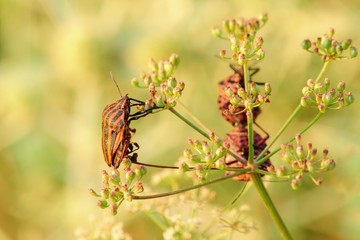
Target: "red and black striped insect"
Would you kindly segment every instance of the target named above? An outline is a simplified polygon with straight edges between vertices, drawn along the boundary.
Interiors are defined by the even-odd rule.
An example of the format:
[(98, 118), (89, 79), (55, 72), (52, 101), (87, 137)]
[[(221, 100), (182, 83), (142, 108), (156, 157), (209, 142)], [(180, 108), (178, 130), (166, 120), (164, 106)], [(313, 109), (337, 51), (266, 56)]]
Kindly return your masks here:
[[(248, 142), (248, 132), (247, 128), (236, 126), (232, 131), (228, 133), (224, 141), (226, 143), (230, 145), (230, 150), (248, 160), (249, 149)], [(267, 147), (266, 141), (268, 138), (268, 134), (266, 137), (262, 137), (261, 135), (254, 131), (253, 133), (254, 141), (253, 145), (254, 149), (254, 159)], [(233, 168), (245, 168), (244, 164), (239, 161), (232, 156), (227, 154), (225, 161), (227, 166)], [(234, 180), (245, 181), (249, 181), (250, 177), (248, 174), (243, 174), (233, 178)], [(268, 167), (272, 167), (272, 164), (270, 160), (268, 160), (258, 167), (263, 170), (267, 170)], [(268, 152), (263, 156), (265, 156), (270, 152)]]
[[(130, 115), (131, 107), (136, 106), (144, 106), (144, 102), (130, 98), (126, 95), (115, 102), (106, 106), (103, 111), (102, 116), (102, 148), (105, 161), (111, 167), (118, 168), (123, 158), (128, 157), (132, 162), (136, 162), (137, 154), (129, 155), (139, 148), (138, 144), (131, 142), (131, 139), (136, 130), (130, 128), (130, 122), (141, 117), (145, 116), (151, 112), (151, 110), (143, 111), (139, 111)], [(132, 101), (136, 103), (131, 103)]]
[[(234, 73), (218, 83), (218, 89), (219, 93), (218, 98), (218, 107), (224, 119), (234, 126), (238, 125), (245, 126), (247, 125), (247, 120), (244, 108), (240, 106), (233, 110), (233, 114), (229, 109), (230, 105), (231, 106), (229, 98), (225, 95), (225, 89), (230, 88), (236, 93), (239, 87), (244, 88), (244, 75), (242, 69), (238, 69), (231, 65), (230, 66), (234, 71)], [(255, 107), (253, 110), (253, 116), (254, 122), (261, 111), (259, 107)], [(260, 69), (253, 69), (251, 76), (258, 72)], [(256, 83), (259, 84), (264, 84), (262, 83)]]

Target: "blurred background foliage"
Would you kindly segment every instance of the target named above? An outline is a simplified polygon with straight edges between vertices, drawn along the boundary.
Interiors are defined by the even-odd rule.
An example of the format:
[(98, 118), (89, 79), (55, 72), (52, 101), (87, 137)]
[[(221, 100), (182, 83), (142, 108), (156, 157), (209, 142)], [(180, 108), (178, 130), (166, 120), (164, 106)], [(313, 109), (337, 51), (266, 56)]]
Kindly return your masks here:
[[(110, 214), (96, 207), (96, 200), (88, 194), (87, 187), (101, 188), (100, 169), (108, 168), (103, 160), (100, 146), (101, 124), (101, 112), (105, 105), (119, 99), (119, 93), (108, 75), (111, 70), (119, 84), (123, 94), (128, 93), (135, 98), (146, 99), (146, 92), (131, 87), (129, 80), (147, 68), (149, 58), (165, 59), (172, 53), (180, 54), (181, 64), (176, 73), (177, 79), (186, 83), (182, 101), (196, 116), (219, 135), (224, 136), (232, 127), (221, 118), (216, 105), (217, 91), (216, 83), (232, 73), (227, 63), (214, 57), (227, 44), (211, 36), (211, 28), (226, 18), (256, 16), (265, 10), (271, 19), (260, 33), (265, 39), (266, 59), (256, 65), (262, 70), (254, 77), (256, 81), (269, 81), (273, 89), (271, 103), (264, 107), (258, 122), (273, 136), (299, 102), (301, 90), (307, 79), (316, 77), (322, 62), (299, 48), (302, 39), (319, 37), (331, 27), (335, 28), (335, 38), (340, 40), (351, 37), (356, 47), (360, 47), (358, 24), (360, 20), (360, 1), (325, 1), (259, 1), (218, 0), (206, 1), (176, 0), (170, 1), (81, 0), (67, 1), (44, 0), (0, 0), (0, 192), (0, 239), (72, 239), (77, 227), (89, 224), (89, 217), (100, 221)], [(305, 181), (301, 189), (293, 192), (288, 183), (269, 183), (268, 189), (285, 221), (296, 239), (354, 239), (360, 235), (360, 182), (358, 177), (360, 168), (360, 141), (359, 106), (356, 100), (355, 104), (338, 112), (332, 111), (304, 136), (304, 142), (311, 141), (320, 149), (327, 147), (338, 164), (336, 170), (323, 176), (324, 182), (321, 187), (314, 187), (310, 181)], [(136, 121), (137, 134), (134, 139), (140, 144), (139, 159), (144, 162), (173, 164), (181, 154), (188, 137), (200, 137), (168, 111)], [(244, 237), (248, 239), (278, 239), (277, 232), (255, 189), (251, 189), (240, 197), (237, 204), (249, 204), (252, 214), (260, 230)], [(161, 239), (161, 231), (143, 214), (130, 214), (123, 209), (116, 218), (124, 223), (124, 229), (135, 239)], [(359, 59), (332, 62), (326, 75), (334, 82), (345, 81), (356, 97), (360, 95), (359, 79), (360, 75)], [(210, 187), (217, 192), (217, 204), (228, 204), (244, 184), (238, 182), (228, 181)], [(304, 111), (278, 143), (292, 136), (314, 116), (314, 111)], [(278, 166), (280, 162), (274, 156), (273, 163)]]

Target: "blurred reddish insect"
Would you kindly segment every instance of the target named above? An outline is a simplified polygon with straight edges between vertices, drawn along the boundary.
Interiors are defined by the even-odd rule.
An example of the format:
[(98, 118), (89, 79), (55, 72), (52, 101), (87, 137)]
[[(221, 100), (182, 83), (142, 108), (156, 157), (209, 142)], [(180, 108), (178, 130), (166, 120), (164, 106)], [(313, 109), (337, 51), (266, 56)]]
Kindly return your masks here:
[[(235, 66), (231, 65), (230, 66), (234, 71), (234, 73), (218, 83), (218, 89), (219, 93), (218, 98), (218, 107), (221, 113), (225, 120), (229, 122), (231, 125), (236, 126), (238, 125), (245, 126), (247, 125), (247, 120), (245, 112), (243, 107), (237, 107), (232, 114), (229, 110), (229, 106), (231, 106), (229, 98), (226, 96), (225, 91), (226, 88), (232, 88), (230, 89), (237, 93), (237, 89), (240, 87), (244, 88), (244, 75), (242, 69), (237, 69)], [(253, 116), (254, 122), (261, 111), (259, 107), (255, 107), (253, 110)], [(253, 69), (251, 76), (258, 72), (260, 69)], [(260, 85), (264, 83), (262, 83), (256, 83)]]
[[(239, 127), (241, 126), (236, 126), (232, 131), (228, 133), (224, 141), (226, 143), (230, 145), (230, 150), (239, 155), (247, 159), (248, 159), (249, 150), (248, 139), (248, 132), (247, 128)], [(254, 149), (254, 159), (267, 147), (266, 141), (268, 136), (264, 137), (264, 138), (254, 131), (253, 133), (254, 141), (253, 145)], [(225, 159), (227, 167), (236, 168), (245, 168), (244, 164), (237, 160), (233, 156), (229, 155)], [(250, 177), (248, 174), (243, 174), (233, 178), (234, 180), (243, 181), (249, 181)], [(265, 161), (262, 165), (258, 167), (263, 170), (267, 171), (268, 167), (272, 167), (273, 166), (270, 160)], [(270, 152), (268, 152), (263, 156), (265, 156)]]

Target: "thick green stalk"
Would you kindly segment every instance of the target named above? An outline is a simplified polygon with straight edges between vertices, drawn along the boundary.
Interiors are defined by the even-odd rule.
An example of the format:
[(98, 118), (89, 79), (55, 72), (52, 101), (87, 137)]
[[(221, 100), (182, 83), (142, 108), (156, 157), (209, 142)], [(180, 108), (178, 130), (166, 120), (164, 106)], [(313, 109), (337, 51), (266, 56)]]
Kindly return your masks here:
[(275, 206), (270, 197), (258, 173), (251, 173), (250, 176), (264, 203), (268, 211), (279, 231), (283, 239), (292, 239), (291, 235), (283, 221)]

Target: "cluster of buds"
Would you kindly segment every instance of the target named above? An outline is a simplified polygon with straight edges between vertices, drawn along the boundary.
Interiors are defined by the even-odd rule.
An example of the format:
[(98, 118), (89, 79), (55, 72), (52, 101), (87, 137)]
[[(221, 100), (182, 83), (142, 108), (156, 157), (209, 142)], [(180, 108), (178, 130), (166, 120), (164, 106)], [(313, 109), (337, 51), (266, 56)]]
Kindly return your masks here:
[(345, 58), (352, 58), (356, 57), (358, 53), (356, 48), (351, 45), (353, 40), (349, 39), (342, 41), (338, 41), (333, 38), (335, 32), (332, 28), (322, 36), (317, 38), (316, 40), (312, 42), (309, 39), (303, 40), (301, 44), (304, 49), (321, 57), (322, 61), (327, 62), (333, 60)]
[(122, 177), (118, 169), (112, 169), (111, 175), (104, 170), (102, 172), (103, 184), (103, 188), (99, 194), (92, 189), (89, 189), (89, 192), (96, 197), (101, 198), (98, 202), (98, 206), (104, 209), (109, 207), (113, 215), (117, 215), (117, 211), (121, 204), (124, 200), (128, 201), (132, 201), (132, 195), (142, 193), (144, 190), (143, 186), (140, 180), (146, 173), (146, 168), (143, 166), (137, 165), (134, 170), (131, 166), (131, 161), (128, 159), (124, 159), (121, 164), (124, 168), (123, 171), (124, 175)]
[(185, 87), (184, 83), (180, 81), (177, 81), (173, 74), (175, 70), (179, 63), (179, 56), (176, 54), (172, 54), (168, 60), (161, 60), (157, 62), (155, 60), (151, 59), (149, 63), (150, 73), (142, 73), (140, 79), (132, 78), (132, 85), (137, 87), (148, 88), (150, 98), (147, 100), (145, 108), (147, 107), (150, 108), (154, 107), (161, 108), (170, 108), (176, 106), (176, 101), (181, 95)]
[[(238, 85), (233, 88), (229, 87), (225, 89), (225, 93), (228, 98), (230, 102), (229, 109), (230, 114), (240, 114), (247, 110), (251, 110), (262, 105), (264, 103), (269, 102), (269, 97), (271, 93), (271, 87), (269, 83), (265, 83), (264, 89), (264, 93), (260, 93), (259, 86), (254, 82), (249, 83), (249, 90), (247, 91), (242, 86)], [(240, 112), (236, 112), (239, 107), (245, 108)]]
[(224, 158), (228, 151), (230, 145), (224, 144), (214, 133), (210, 133), (210, 144), (206, 141), (202, 141), (190, 139), (188, 140), (188, 144), (197, 152), (195, 153), (189, 148), (184, 149), (184, 156), (187, 160), (180, 162), (180, 169), (185, 172), (190, 170), (190, 166), (194, 166), (196, 176), (201, 182), (205, 181), (210, 170), (214, 168), (219, 169), (226, 169), (226, 164)]
[(220, 58), (229, 58), (241, 65), (248, 61), (255, 60), (260, 60), (264, 58), (264, 50), (262, 49), (263, 41), (263, 37), (257, 37), (256, 34), (259, 29), (264, 26), (268, 19), (268, 15), (265, 13), (256, 18), (247, 19), (241, 18), (237, 19), (225, 20), (223, 24), (223, 31), (217, 27), (213, 28), (212, 32), (215, 36), (220, 38), (229, 40), (231, 45), (231, 56), (227, 57), (226, 50), (221, 50), (219, 54)]
[(303, 96), (301, 99), (301, 105), (304, 107), (317, 107), (322, 114), (327, 109), (339, 109), (346, 106), (350, 105), (354, 102), (354, 98), (351, 92), (345, 91), (345, 82), (339, 82), (335, 89), (330, 87), (330, 81), (326, 78), (323, 83), (317, 83), (312, 79), (307, 80), (307, 86), (302, 89)]
[(296, 139), (296, 147), (292, 143), (286, 144), (281, 145), (281, 159), (286, 162), (288, 166), (283, 165), (278, 168), (276, 172), (278, 177), (282, 177), (291, 178), (291, 185), (293, 189), (299, 188), (301, 184), (302, 177), (304, 174), (308, 174), (316, 185), (320, 185), (323, 181), (320, 179), (315, 179), (311, 174), (325, 172), (334, 169), (336, 165), (334, 160), (328, 157), (328, 150), (324, 149), (322, 155), (318, 156), (317, 148), (313, 148), (312, 143), (307, 143), (307, 150), (301, 143), (301, 136), (297, 134)]

